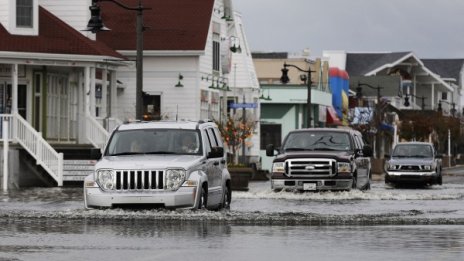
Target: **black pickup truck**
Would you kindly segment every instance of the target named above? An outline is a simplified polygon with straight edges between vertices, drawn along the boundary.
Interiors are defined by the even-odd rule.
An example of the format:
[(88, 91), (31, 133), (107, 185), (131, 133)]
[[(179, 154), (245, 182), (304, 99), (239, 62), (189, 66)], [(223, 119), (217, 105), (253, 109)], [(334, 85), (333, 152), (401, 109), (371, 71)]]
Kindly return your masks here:
[(372, 148), (364, 142), (360, 132), (350, 129), (319, 128), (292, 130), (285, 138), (283, 142), (282, 147), (276, 150), (273, 144), (266, 145), (266, 156), (276, 156), (273, 161), (271, 177), (271, 186), (274, 191), (278, 191), (284, 189), (309, 191), (312, 190), (348, 190), (358, 188), (362, 190), (366, 190), (370, 189)]

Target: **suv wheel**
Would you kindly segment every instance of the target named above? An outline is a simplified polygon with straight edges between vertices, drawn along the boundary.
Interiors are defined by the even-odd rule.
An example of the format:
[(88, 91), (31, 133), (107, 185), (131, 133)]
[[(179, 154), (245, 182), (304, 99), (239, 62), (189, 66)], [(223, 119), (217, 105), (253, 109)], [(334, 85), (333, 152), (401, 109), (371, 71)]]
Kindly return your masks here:
[(198, 207), (196, 208), (201, 209), (206, 209), (207, 205), (207, 195), (205, 187), (203, 186), (201, 190), (201, 193), (199, 198)]
[(231, 197), (231, 193), (230, 188), (226, 185), (225, 187), (223, 199), (221, 207), (225, 209), (230, 209)]

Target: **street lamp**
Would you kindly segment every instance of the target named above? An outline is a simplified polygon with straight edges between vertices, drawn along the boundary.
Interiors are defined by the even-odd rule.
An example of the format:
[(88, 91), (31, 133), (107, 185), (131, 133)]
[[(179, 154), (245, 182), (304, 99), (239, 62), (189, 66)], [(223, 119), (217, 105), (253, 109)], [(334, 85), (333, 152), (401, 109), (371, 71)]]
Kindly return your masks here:
[(315, 72), (316, 71), (311, 71), (310, 66), (308, 70), (305, 70), (295, 65), (289, 64), (288, 65), (285, 61), (283, 66), (285, 66), (280, 70), (282, 71), (282, 75), (280, 79), (280, 81), (284, 84), (288, 83), (290, 80), (288, 76), (288, 71), (287, 67), (292, 67), (302, 72), (306, 72), (307, 74), (306, 85), (307, 83), (307, 117), (308, 127), (311, 128), (312, 126), (311, 121), (312, 123), (311, 98), (311, 87), (312, 83), (311, 78), (311, 72)]
[(411, 106), (410, 105), (409, 98), (409, 96), (415, 97), (413, 98), (421, 99), (421, 109), (424, 110), (425, 108), (425, 101), (426, 97), (422, 96), (418, 97), (420, 96), (416, 96), (413, 94), (406, 94), (404, 99), (404, 103), (403, 105), (407, 107)]
[(454, 102), (451, 103), (445, 100), (440, 100), (438, 104), (438, 109), (436, 109), (440, 112), (442, 112), (442, 105), (441, 103), (443, 102), (447, 104), (452, 106), (452, 108), (450, 110), (451, 115), (454, 117), (456, 112), (455, 104), (456, 105)]
[(136, 56), (136, 115), (136, 119), (141, 120), (143, 119), (143, 99), (142, 101), (143, 91), (143, 32), (145, 28), (143, 26), (143, 10), (151, 10), (151, 8), (144, 8), (142, 5), (141, 0), (138, 1), (138, 6), (134, 7), (130, 7), (116, 0), (92, 0), (92, 4), (89, 8), (91, 12), (91, 17), (85, 30), (94, 33), (101, 31), (106, 31), (111, 30), (105, 27), (102, 21), (100, 13), (100, 6), (96, 3), (101, 2), (112, 2), (124, 9), (138, 12), (137, 13), (136, 28), (136, 49), (137, 47)]

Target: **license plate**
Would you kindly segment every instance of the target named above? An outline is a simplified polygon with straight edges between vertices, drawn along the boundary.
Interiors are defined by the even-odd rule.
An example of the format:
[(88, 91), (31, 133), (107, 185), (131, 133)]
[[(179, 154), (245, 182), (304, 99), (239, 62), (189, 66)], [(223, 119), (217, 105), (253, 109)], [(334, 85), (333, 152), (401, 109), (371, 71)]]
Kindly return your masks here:
[(316, 190), (316, 183), (304, 183), (303, 186), (303, 190)]

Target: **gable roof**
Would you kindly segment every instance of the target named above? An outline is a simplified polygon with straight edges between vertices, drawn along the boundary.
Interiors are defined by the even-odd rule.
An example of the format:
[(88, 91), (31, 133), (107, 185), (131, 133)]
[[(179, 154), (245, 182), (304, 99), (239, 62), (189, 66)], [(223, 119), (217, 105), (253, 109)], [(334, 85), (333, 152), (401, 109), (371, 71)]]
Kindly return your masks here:
[(411, 54), (411, 52), (394, 52), (390, 53), (347, 53), (346, 71), (347, 71), (349, 75), (358, 76), (365, 75), (370, 72), (387, 64), (391, 64), (398, 61), (406, 56)]
[(455, 79), (458, 83), (460, 80), (460, 73), (464, 64), (464, 59), (421, 59), (423, 62), (425, 67), (429, 69), (433, 72), (437, 74), (442, 78), (450, 78)]
[(0, 23), (0, 52), (13, 52), (36, 53), (56, 54), (75, 55), (84, 55), (107, 56), (125, 59), (122, 55), (118, 53), (104, 44), (91, 40), (83, 35), (43, 8), (39, 6), (39, 35), (35, 36), (21, 35), (12, 35)]
[[(155, 50), (159, 51), (176, 50), (205, 50), (206, 43), (211, 21), (214, 4), (214, 0), (146, 0), (141, 2), (144, 8), (150, 8), (152, 9), (143, 11), (143, 25), (148, 28), (143, 33), (144, 42), (143, 44), (144, 50)], [(127, 10), (110, 2), (100, 2), (102, 20), (105, 26), (112, 31), (97, 32), (97, 40), (101, 41), (116, 50), (136, 50), (136, 24), (137, 12), (132, 10)], [(138, 6), (138, 0), (121, 0), (119, 1), (129, 7), (134, 7)]]

